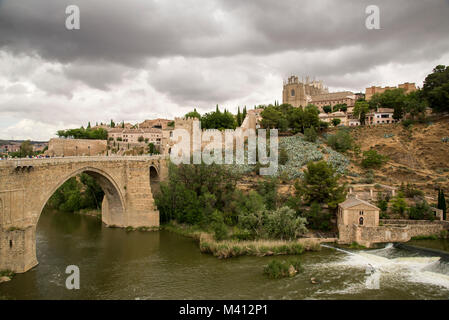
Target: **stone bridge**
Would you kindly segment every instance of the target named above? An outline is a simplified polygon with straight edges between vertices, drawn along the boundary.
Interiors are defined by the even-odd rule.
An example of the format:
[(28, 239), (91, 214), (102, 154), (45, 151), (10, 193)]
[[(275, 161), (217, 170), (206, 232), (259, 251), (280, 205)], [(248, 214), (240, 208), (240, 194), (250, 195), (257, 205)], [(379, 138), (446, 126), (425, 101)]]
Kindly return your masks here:
[(48, 200), (59, 187), (70, 178), (82, 173), (90, 175), (99, 183), (105, 194), (102, 205), (102, 220), (107, 226), (128, 227), (159, 227), (159, 213), (154, 203), (151, 187), (151, 183), (167, 177), (167, 159), (163, 156), (145, 156), (125, 157), (111, 156), (109, 157), (76, 157), (33, 159), (7, 160), (0, 161), (0, 270), (8, 269), (18, 273), (26, 271), (37, 265), (36, 250), (36, 228), (40, 215)]

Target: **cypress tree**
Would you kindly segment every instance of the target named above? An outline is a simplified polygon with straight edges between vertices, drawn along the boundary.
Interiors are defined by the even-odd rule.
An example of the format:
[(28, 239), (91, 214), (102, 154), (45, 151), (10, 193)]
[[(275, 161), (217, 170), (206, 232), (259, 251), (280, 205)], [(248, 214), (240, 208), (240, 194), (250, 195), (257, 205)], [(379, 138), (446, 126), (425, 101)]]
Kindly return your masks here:
[(444, 210), (443, 211), (443, 220), (446, 220), (446, 213), (447, 209), (446, 202), (445, 198), (444, 191), (440, 189), (438, 195), (438, 209)]
[(240, 111), (240, 107), (238, 106), (237, 118), (237, 122), (238, 126), (240, 126), (242, 122), (242, 116)]

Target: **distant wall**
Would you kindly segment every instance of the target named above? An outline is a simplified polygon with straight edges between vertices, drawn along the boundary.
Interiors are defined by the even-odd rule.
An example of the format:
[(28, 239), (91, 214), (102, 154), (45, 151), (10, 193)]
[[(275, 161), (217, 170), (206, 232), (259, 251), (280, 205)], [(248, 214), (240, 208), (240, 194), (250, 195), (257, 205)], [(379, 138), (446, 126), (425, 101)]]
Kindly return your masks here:
[(449, 228), (449, 222), (445, 221), (441, 221), (411, 220), (401, 220), (385, 219), (381, 221), (386, 225), (406, 225), (410, 228), (409, 233), (410, 237), (422, 236), (439, 235), (442, 230)]
[(93, 156), (102, 155), (106, 153), (107, 149), (107, 140), (99, 140), (77, 139), (68, 139), (54, 138), (49, 141), (48, 151), (45, 153), (51, 156)]

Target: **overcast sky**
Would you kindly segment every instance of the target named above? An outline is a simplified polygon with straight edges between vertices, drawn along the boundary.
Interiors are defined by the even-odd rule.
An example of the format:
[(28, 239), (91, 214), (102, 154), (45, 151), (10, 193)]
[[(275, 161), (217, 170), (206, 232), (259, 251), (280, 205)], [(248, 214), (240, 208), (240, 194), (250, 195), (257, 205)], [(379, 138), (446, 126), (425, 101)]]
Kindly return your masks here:
[[(324, 81), (331, 91), (343, 90), (360, 91), (371, 85), (396, 85), (403, 82), (416, 82), (420, 87), (425, 77), (438, 64), (449, 65), (449, 0), (281, 0), (179, 0), (175, 1), (163, 0), (0, 0), (0, 139), (24, 139), (47, 140), (59, 129), (115, 120), (135, 123), (151, 118), (181, 116), (195, 107), (202, 113), (214, 109), (216, 104), (235, 112), (238, 106), (266, 104), (282, 99), (282, 81), (292, 74), (313, 76)], [(380, 30), (368, 30), (365, 26), (367, 5), (377, 5), (380, 9)], [(80, 8), (80, 30), (66, 30), (66, 7), (73, 4)]]

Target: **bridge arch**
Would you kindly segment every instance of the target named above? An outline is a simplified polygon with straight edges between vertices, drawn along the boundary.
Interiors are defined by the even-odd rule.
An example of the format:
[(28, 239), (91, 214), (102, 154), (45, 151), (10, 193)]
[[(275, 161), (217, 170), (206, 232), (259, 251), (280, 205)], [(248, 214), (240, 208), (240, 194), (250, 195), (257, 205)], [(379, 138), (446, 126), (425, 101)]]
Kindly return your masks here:
[(49, 189), (49, 191), (45, 194), (43, 203), (41, 204), (36, 223), (36, 225), (45, 206), (48, 202), (51, 196), (67, 181), (71, 178), (75, 177), (80, 174), (85, 173), (92, 177), (100, 186), (105, 194), (102, 205), (102, 221), (108, 225), (117, 226), (126, 225), (125, 204), (125, 200), (121, 189), (112, 176), (103, 170), (91, 166), (87, 166), (75, 170), (69, 174), (57, 180), (57, 183)]

